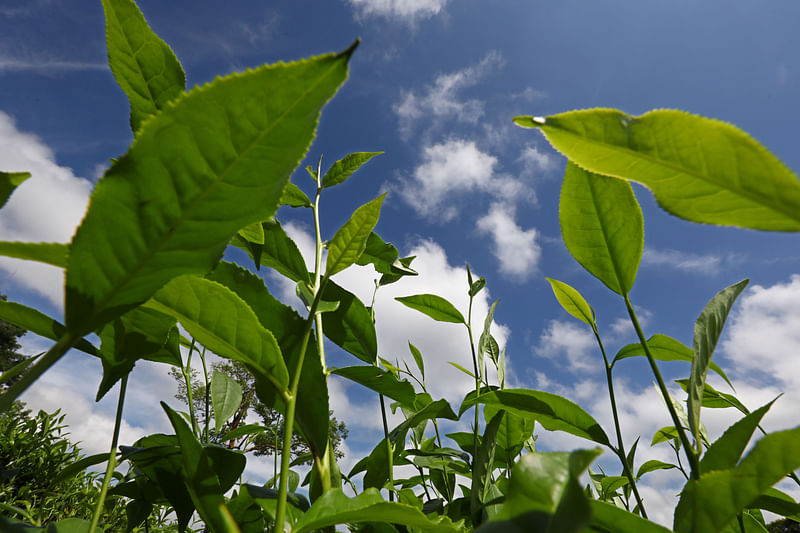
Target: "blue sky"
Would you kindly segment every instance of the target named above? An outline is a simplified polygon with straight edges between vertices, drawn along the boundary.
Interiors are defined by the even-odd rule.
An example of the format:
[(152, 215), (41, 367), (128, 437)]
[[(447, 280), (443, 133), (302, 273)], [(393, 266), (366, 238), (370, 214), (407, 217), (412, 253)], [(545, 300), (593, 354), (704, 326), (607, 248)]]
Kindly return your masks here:
[[(395, 304), (392, 297), (428, 291), (446, 296), (466, 311), (464, 263), (489, 282), (472, 318), (480, 325), (490, 302), (500, 297), (494, 332), (507, 346), (512, 384), (564, 393), (605, 422), (610, 421), (601, 362), (587, 329), (559, 309), (544, 276), (554, 277), (577, 287), (594, 307), (610, 353), (632, 340), (622, 303), (572, 261), (559, 238), (558, 195), (565, 162), (537, 132), (514, 127), (510, 117), (521, 114), (545, 115), (585, 107), (616, 107), (635, 115), (656, 108), (678, 108), (728, 121), (750, 133), (793, 169), (800, 169), (794, 127), (799, 119), (800, 62), (799, 5), (792, 1), (560, 2), (450, 0), (232, 1), (226, 3), (142, 0), (138, 3), (154, 30), (170, 44), (185, 68), (189, 87), (246, 67), (344, 49), (358, 36), (364, 40), (351, 61), (351, 77), (326, 109), (305, 166), (323, 155), (324, 167), (352, 151), (385, 151), (323, 199), (323, 223), (329, 237), (357, 206), (389, 190), (377, 231), (405, 255), (416, 254), (420, 277), (398, 283), (380, 294), (376, 304), (380, 350), (389, 359), (407, 357), (406, 340), (414, 341), (427, 357), (433, 392), (457, 402), (470, 380), (445, 363), (451, 359), (468, 366), (468, 345), (461, 330), (434, 323)], [(0, 170), (32, 170), (32, 177), (0, 213), (0, 240), (68, 241), (85, 208), (89, 192), (111, 158), (124, 153), (131, 140), (127, 101), (107, 68), (101, 3), (72, 0), (30, 0), (0, 4)], [(646, 189), (635, 188), (646, 218), (645, 254), (631, 298), (646, 321), (646, 334), (666, 333), (690, 345), (694, 320), (715, 292), (747, 276), (753, 280), (739, 301), (715, 360), (728, 370), (740, 396), (752, 409), (786, 391), (765, 422), (772, 429), (793, 427), (800, 380), (800, 257), (794, 236), (688, 224), (659, 210)], [(89, 452), (106, 449), (114, 402), (91, 403), (99, 378), (99, 362), (72, 353), (25, 395), (31, 406), (68, 410), (73, 431)], [(623, 424), (628, 445), (640, 434), (645, 445), (657, 428), (668, 423), (643, 361), (627, 361), (615, 370), (625, 406)], [(0, 258), (0, 290), (14, 299), (60, 317), (62, 276), (48, 267)], [(137, 365), (122, 440), (168, 427), (155, 398), (171, 396), (173, 385), (161, 367)], [(331, 382), (332, 404), (351, 429), (349, 462), (376, 444), (377, 412), (369, 397), (342, 382)], [(293, 210), (278, 215), (309, 256), (311, 222)], [(373, 279), (368, 270), (340, 274), (340, 282), (368, 301)], [(648, 484), (645, 497), (669, 509), (678, 477)], [(581, 443), (556, 433), (540, 437), (542, 448), (575, 447)], [(727, 426), (733, 413), (708, 412), (706, 421), (712, 434)], [(268, 273), (264, 276), (274, 293), (290, 301), (293, 290)], [(640, 458), (671, 459), (665, 450), (640, 446)], [(687, 376), (687, 366), (664, 364), (665, 375), (673, 379)], [(355, 360), (332, 349), (333, 364), (355, 364)], [(24, 340), (30, 352), (47, 345), (29, 336)], [(301, 172), (292, 179), (307, 191), (310, 183)]]

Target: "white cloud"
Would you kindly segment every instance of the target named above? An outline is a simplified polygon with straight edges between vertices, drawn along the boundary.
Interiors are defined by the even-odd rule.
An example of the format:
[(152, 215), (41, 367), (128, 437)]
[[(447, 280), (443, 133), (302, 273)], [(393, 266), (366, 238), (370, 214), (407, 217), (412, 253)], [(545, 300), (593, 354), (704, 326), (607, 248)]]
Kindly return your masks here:
[(484, 103), (477, 99), (463, 100), (459, 98), (458, 91), (474, 86), (490, 72), (503, 66), (505, 61), (499, 52), (491, 50), (479, 63), (466, 68), (437, 76), (433, 84), (427, 87), (420, 94), (408, 90), (393, 108), (398, 117), (401, 134), (407, 139), (421, 118), (432, 119), (434, 125), (446, 118), (475, 125), (484, 113)]
[(688, 253), (672, 249), (657, 249), (650, 247), (646, 247), (642, 259), (642, 264), (660, 267), (669, 267), (681, 271), (704, 275), (715, 276), (721, 272), (725, 267), (731, 264), (741, 262), (742, 258), (734, 254), (721, 255)]
[(569, 370), (584, 372), (589, 371), (597, 371), (600, 367), (600, 363), (592, 357), (599, 354), (594, 354), (596, 341), (590, 329), (583, 324), (573, 321), (568, 321), (551, 320), (541, 336), (538, 345), (534, 350), (536, 354), (554, 360), (566, 358)]
[(17, 58), (5, 56), (0, 56), (0, 73), (14, 71), (33, 71), (44, 74), (52, 73), (58, 71), (75, 71), (98, 70), (105, 70), (109, 67), (103, 63), (84, 62), (55, 59), (33, 58)]
[(530, 177), (537, 177), (541, 174), (546, 174), (554, 170), (558, 167), (558, 160), (552, 152), (547, 152), (542, 150), (536, 145), (527, 145), (521, 152), (517, 160), (523, 167), (523, 176)]
[(536, 272), (539, 259), (541, 255), (541, 248), (537, 242), (538, 231), (534, 228), (524, 230), (515, 222), (514, 217), (516, 209), (513, 205), (498, 203), (494, 203), (487, 214), (478, 220), (477, 227), (481, 233), (490, 235), (493, 240), (492, 252), (500, 263), (500, 272), (518, 279), (526, 279)]
[[(0, 160), (5, 171), (30, 171), (31, 177), (15, 190), (8, 202), (0, 211), (0, 240), (8, 241), (55, 242), (69, 242), (85, 211), (92, 186), (88, 180), (75, 176), (71, 169), (58, 165), (51, 150), (34, 135), (19, 131), (10, 116), (0, 111)], [(63, 299), (63, 270), (43, 264), (0, 257), (0, 267), (8, 273), (15, 282), (38, 292), (60, 307)]]
[(348, 2), (356, 11), (361, 16), (379, 16), (387, 18), (413, 22), (419, 19), (430, 18), (440, 13), (449, 0), (348, 0)]

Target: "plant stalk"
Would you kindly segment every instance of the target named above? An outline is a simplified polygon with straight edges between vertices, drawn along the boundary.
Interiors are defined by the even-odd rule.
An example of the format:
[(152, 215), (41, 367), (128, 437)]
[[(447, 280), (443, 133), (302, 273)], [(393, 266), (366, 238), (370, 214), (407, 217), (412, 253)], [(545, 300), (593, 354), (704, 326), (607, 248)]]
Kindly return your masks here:
[(473, 468), (477, 459), (478, 451), (479, 419), (479, 405), (478, 400), (480, 393), (480, 376), (471, 325), (471, 314), (474, 297), (470, 294), (467, 322), (466, 327), (467, 327), (470, 346), (475, 377), (475, 403), (474, 421), (473, 436), (474, 440), (473, 445)]
[(196, 342), (193, 337), (189, 350), (187, 362), (185, 366), (181, 365), (181, 371), (184, 377), (187, 390), (187, 395), (190, 417), (194, 434), (199, 437), (200, 431), (197, 421), (194, 407), (191, 374), (191, 361)]
[(618, 456), (622, 464), (624, 473), (628, 480), (633, 492), (643, 518), (647, 519), (648, 517), (646, 512), (633, 475), (631, 469), (633, 465), (629, 465), (623, 441), (613, 385), (612, 371), (612, 367), (609, 363), (608, 358), (598, 331), (596, 325), (592, 324), (592, 329), (601, 351), (605, 364), (607, 383), (617, 439), (617, 449), (613, 450)]
[(205, 355), (206, 349), (204, 346), (200, 354), (203, 370), (205, 386), (204, 409), (204, 416), (205, 420), (203, 433), (206, 444), (209, 444), (209, 428), (210, 394), (210, 388)]
[(678, 433), (691, 468), (691, 478), (697, 480), (700, 472), (698, 459), (689, 441), (684, 428), (681, 423), (676, 411), (670, 400), (670, 395), (654, 358), (648, 347), (645, 337), (635, 313), (635, 311), (627, 295), (623, 296), (627, 309), (628, 313), (647, 358), (670, 415)]
[(107, 466), (101, 489), (100, 497), (96, 505), (90, 527), (88, 531), (93, 532), (98, 525), (108, 491), (110, 481), (116, 466), (116, 452), (122, 419), (122, 415), (127, 386), (128, 374), (126, 374), (121, 380), (120, 390), (115, 420), (115, 424), (112, 439)]

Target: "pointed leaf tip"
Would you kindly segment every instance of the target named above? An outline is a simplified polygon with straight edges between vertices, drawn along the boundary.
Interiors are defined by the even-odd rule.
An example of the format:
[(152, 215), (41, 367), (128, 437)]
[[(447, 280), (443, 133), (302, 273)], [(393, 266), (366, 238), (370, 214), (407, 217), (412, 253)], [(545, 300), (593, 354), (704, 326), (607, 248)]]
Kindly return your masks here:
[(524, 115), (522, 116), (517, 116), (512, 119), (515, 124), (521, 127), (526, 128), (538, 128), (546, 123), (546, 119), (544, 117)]
[(357, 37), (353, 43), (346, 49), (338, 54), (337, 53), (337, 57), (346, 57), (348, 60), (352, 54), (361, 43), (361, 38)]

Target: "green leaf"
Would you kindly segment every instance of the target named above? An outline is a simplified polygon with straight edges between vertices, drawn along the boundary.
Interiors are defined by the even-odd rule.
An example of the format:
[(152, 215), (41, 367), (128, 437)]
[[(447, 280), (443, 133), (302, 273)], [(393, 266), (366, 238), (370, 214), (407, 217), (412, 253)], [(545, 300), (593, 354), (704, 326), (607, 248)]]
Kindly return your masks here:
[[(578, 405), (560, 396), (548, 392), (525, 389), (506, 389), (482, 393), (478, 398), (478, 403), (496, 406), (521, 415), (535, 415), (536, 421), (546, 429), (553, 431), (563, 431), (595, 442), (607, 446), (611, 446), (608, 438), (599, 423)], [(476, 403), (474, 390), (465, 397), (459, 411), (460, 415)]]
[[(654, 359), (662, 361), (681, 361), (692, 362), (694, 359), (694, 352), (687, 346), (671, 337), (661, 334), (655, 334), (647, 340), (647, 345)], [(647, 357), (641, 343), (633, 343), (622, 347), (612, 361), (612, 367), (619, 360), (631, 357)], [(715, 363), (711, 362), (709, 368), (714, 371), (724, 379), (728, 384), (732, 386), (730, 381), (724, 371)]]
[(377, 489), (369, 488), (354, 498), (348, 498), (339, 488), (334, 488), (320, 497), (293, 527), (292, 533), (303, 533), (338, 524), (360, 523), (373, 521), (400, 524), (428, 532), (456, 533), (462, 531), (461, 527), (445, 516), (428, 517), (415, 507), (404, 504), (384, 501)]
[[(226, 507), (223, 487), (209, 455), (194, 435), (186, 422), (181, 418), (179, 414), (161, 402), (162, 407), (166, 412), (175, 431), (181, 452), (182, 472), (186, 487), (199, 514), (212, 530), (226, 533), (236, 531), (231, 529), (226, 515), (230, 514)], [(234, 478), (238, 477), (244, 469), (245, 459), (243, 455), (239, 454), (240, 459), (238, 471)]]
[(311, 202), (307, 195), (293, 183), (288, 182), (280, 198), (279, 203), (280, 205), (284, 205), (292, 207), (311, 207)]
[(769, 488), (751, 504), (751, 508), (763, 509), (792, 519), (796, 521), (800, 521), (800, 503), (796, 502), (791, 496), (775, 488)]
[(6, 203), (15, 189), (32, 175), (28, 172), (6, 172), (0, 171), (0, 207), (3, 207)]
[(409, 350), (412, 355), (419, 370), (424, 383), (425, 376), (424, 359), (421, 353), (418, 348), (409, 341), (408, 342)]
[[(636, 475), (637, 479), (647, 473), (658, 470), (665, 470), (677, 468), (676, 465), (657, 460), (649, 460), (641, 465)], [(676, 438), (678, 438), (676, 433)]]
[(386, 243), (378, 234), (372, 231), (367, 239), (365, 248), (361, 255), (355, 263), (364, 267), (369, 264), (373, 264), (376, 271), (386, 276), (400, 276), (397, 278), (407, 275), (417, 275), (417, 272), (407, 266), (402, 259), (399, 258), (399, 253), (396, 247), (390, 243)]
[(800, 231), (800, 185), (796, 176), (785, 165), (750, 136), (730, 124), (676, 110), (655, 110), (636, 117), (611, 109), (592, 109), (565, 113), (541, 119), (516, 117), (515, 121), (520, 125), (540, 128), (551, 143), (569, 159), (589, 171), (639, 182), (651, 190), (662, 208), (682, 218), (696, 222), (737, 226), (763, 230)]
[(477, 525), (483, 522), (484, 505), (491, 482), (491, 474), (494, 469), (494, 460), (497, 444), (496, 437), (506, 411), (497, 411), (486, 425), (483, 436), (472, 465), (472, 483), (470, 491), (470, 508), (473, 524)]
[(349, 220), (335, 233), (328, 245), (328, 253), (326, 264), (325, 276), (328, 278), (350, 266), (356, 262), (365, 250), (367, 240), (378, 221), (380, 214), (381, 206), (386, 194), (380, 196), (356, 209)]
[(40, 262), (62, 268), (66, 268), (69, 247), (65, 244), (59, 243), (42, 243), (20, 242), (0, 242), (0, 255), (20, 259)]
[(6, 384), (21, 374), (45, 353), (43, 352), (35, 356), (26, 358), (9, 368), (0, 374), (0, 385)]
[[(4, 320), (20, 327), (35, 334), (57, 342), (66, 332), (66, 327), (56, 320), (44, 314), (37, 310), (18, 303), (0, 300), (0, 319)], [(90, 343), (84, 339), (80, 339), (75, 345), (75, 348), (88, 354), (99, 357), (99, 351)]]
[(151, 30), (141, 12), (133, 0), (103, 0), (106, 24), (106, 35), (109, 61), (109, 65), (118, 83), (129, 98), (131, 111), (130, 116), (131, 127), (135, 135), (146, 120), (163, 109), (185, 91), (185, 75), (179, 62), (170, 47)]
[(109, 457), (109, 452), (105, 452), (84, 457), (60, 470), (57, 475), (53, 479), (53, 483), (57, 483), (71, 478), (87, 469), (90, 466), (106, 462)]
[[(44, 531), (44, 533), (88, 533), (91, 523), (87, 520), (76, 518), (66, 518), (55, 522), (51, 522)], [(102, 529), (99, 527), (95, 527), (95, 533), (101, 533)]]
[(574, 164), (568, 163), (561, 191), (559, 212), (563, 241), (571, 255), (588, 271), (613, 291), (623, 296), (628, 294), (634, 284), (643, 249), (644, 229), (641, 210), (630, 185), (626, 182), (587, 172)]
[(237, 439), (246, 436), (259, 434), (267, 431), (267, 427), (257, 424), (246, 424), (228, 432), (223, 435), (222, 441), (228, 441)]
[(160, 362), (175, 366), (181, 366), (181, 358), (179, 348), (179, 334), (174, 317), (150, 308), (138, 307), (107, 324), (100, 332), (101, 346), (100, 354), (103, 365), (103, 376), (96, 398), (98, 402), (117, 381), (131, 372), (137, 360), (143, 359), (156, 362)]
[(391, 372), (373, 366), (361, 365), (347, 367), (330, 369), (331, 374), (338, 375), (346, 378), (396, 401), (408, 408), (413, 408), (415, 403), (415, 392), (412, 384), (405, 380), (400, 380)]
[(680, 439), (679, 431), (673, 426), (665, 426), (657, 431), (654, 435), (650, 445), (652, 446), (658, 443), (663, 442)]
[(595, 324), (595, 316), (594, 311), (578, 291), (566, 283), (547, 277), (555, 296), (558, 301), (567, 312), (574, 317), (582, 321), (591, 327)]
[[(496, 457), (502, 461), (506, 466), (511, 467), (515, 458), (521, 451), (526, 440), (531, 437), (535, 426), (535, 418), (530, 415), (523, 416), (517, 413), (509, 412), (505, 411), (496, 436), (497, 448)], [(501, 407), (496, 405), (486, 405), (484, 408), (484, 419), (491, 420), (497, 412), (501, 411)]]
[(241, 238), (252, 244), (260, 245), (264, 245), (264, 230), (261, 223), (253, 223), (241, 229), (238, 234)]
[(360, 300), (353, 294), (329, 280), (325, 285), (322, 296), (323, 300), (339, 302), (338, 308), (324, 315), (323, 322), (323, 330), (326, 337), (343, 349), (366, 363), (375, 364), (377, 357), (377, 338), (374, 324), (371, 314)]
[(599, 531), (612, 531), (615, 533), (670, 533), (670, 530), (636, 515), (624, 509), (612, 504), (596, 500), (590, 500), (591, 511), (592, 515), (591, 520), (591, 526)]
[(297, 282), (309, 282), (309, 273), (302, 255), (294, 241), (287, 234), (277, 220), (273, 219), (263, 223), (264, 241), (261, 256), (261, 263), (276, 270), (283, 275)]
[(346, 180), (365, 163), (373, 157), (377, 155), (383, 154), (383, 152), (358, 152), (349, 154), (343, 158), (335, 162), (322, 178), (322, 188), (327, 188), (341, 183)]
[(488, 356), (496, 366), (497, 364), (500, 351), (497, 341), (490, 334), (490, 329), (496, 307), (500, 300), (498, 299), (491, 305), (484, 322), (484, 328), (479, 338), (478, 349), (478, 368), (484, 368), (483, 364), (484, 356)]
[(220, 356), (245, 363), (259, 377), (269, 381), (280, 390), (286, 390), (289, 383), (288, 372), (279, 347), (274, 335), (262, 326), (252, 309), (232, 291), (219, 283), (193, 276), (181, 276), (174, 279), (154, 295), (147, 305), (152, 308), (175, 317), (189, 333), (204, 346)]
[(743, 510), (748, 507), (762, 494), (786, 475), (800, 467), (800, 428), (770, 434), (762, 438), (736, 467), (728, 470), (710, 472), (704, 475), (698, 480), (690, 480), (684, 488), (675, 511), (674, 529), (676, 533), (711, 533), (721, 530)]
[(211, 397), (213, 406), (215, 425), (217, 432), (222, 428), (226, 421), (236, 413), (242, 401), (242, 389), (239, 383), (223, 372), (214, 371), (211, 378)]
[(241, 533), (264, 533), (266, 526), (264, 514), (259, 506), (246, 489), (240, 489), (239, 493), (234, 495), (226, 504), (232, 516), (240, 529)]
[(416, 257), (417, 256), (408, 256), (410, 257), (399, 258), (393, 265), (394, 273), (382, 275), (378, 283), (379, 286), (385, 286), (397, 282), (405, 276), (410, 275), (415, 276), (419, 274), (414, 270), (409, 267)]
[(182, 274), (205, 274), (217, 264), (230, 238), (244, 226), (267, 219), (274, 214), (288, 179), (312, 139), (320, 111), (344, 80), (352, 48), (341, 54), (331, 54), (293, 63), (264, 66), (244, 73), (231, 75), (190, 91), (145, 123), (128, 153), (116, 161), (93, 191), (87, 213), (73, 240), (68, 263), (65, 307), (67, 327), (71, 333), (90, 331), (146, 300), (171, 279)]
[(421, 312), (437, 321), (464, 324), (466, 323), (462, 314), (447, 300), (439, 296), (431, 294), (419, 294), (415, 295), (402, 297), (396, 297), (395, 299), (406, 306)]
[(762, 418), (773, 404), (775, 399), (730, 426), (707, 450), (700, 463), (700, 475), (716, 470), (723, 470), (730, 469), (735, 467)]
[[(707, 383), (705, 383), (702, 401), (702, 406), (708, 408), (726, 408), (733, 407), (737, 409), (745, 415), (751, 413), (735, 396), (718, 391), (712, 387)], [(684, 391), (688, 391), (689, 385), (689, 379), (680, 379), (675, 381)], [(716, 364), (712, 363), (712, 368)]]
[(730, 286), (717, 293), (706, 306), (695, 323), (693, 346), (694, 357), (692, 363), (687, 403), (689, 426), (693, 433), (695, 441), (699, 443), (700, 424), (700, 414), (705, 382), (713, 353), (722, 331), (728, 314), (733, 304), (750, 281), (746, 279), (738, 283)]

